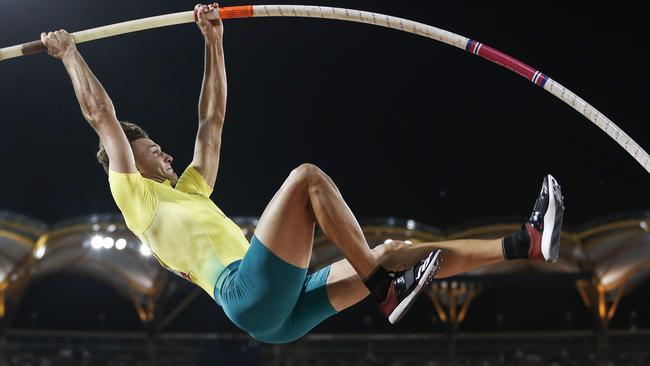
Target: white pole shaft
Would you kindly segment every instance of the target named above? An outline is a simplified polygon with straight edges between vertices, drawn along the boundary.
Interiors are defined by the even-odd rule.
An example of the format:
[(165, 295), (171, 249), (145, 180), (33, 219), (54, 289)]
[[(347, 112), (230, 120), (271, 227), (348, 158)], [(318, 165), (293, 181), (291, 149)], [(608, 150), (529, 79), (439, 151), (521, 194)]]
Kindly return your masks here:
[(110, 37), (117, 35), (150, 29), (194, 22), (194, 18), (193, 11), (182, 12), (146, 18), (109, 25), (73, 33), (75, 43), (81, 43), (93, 40)]
[[(181, 12), (129, 21), (113, 24), (71, 33), (71, 35), (77, 44), (95, 40), (138, 31), (181, 24), (194, 22), (194, 11)], [(45, 49), (40, 40), (0, 49), (0, 61), (34, 53), (44, 51)]]
[[(292, 5), (261, 5), (259, 6), (244, 6), (220, 8), (221, 19), (253, 17), (296, 17), (323, 18), (371, 24), (390, 28), (430, 38), (476, 54), (513, 71), (528, 79), (565, 102), (599, 127), (621, 146), (650, 173), (650, 155), (612, 121), (577, 95), (539, 71), (501, 52), (483, 44), (451, 32), (421, 23), (386, 15), (363, 11), (328, 7)], [(77, 43), (148, 29), (193, 22), (195, 17), (193, 11), (187, 11), (114, 24), (78, 32), (72, 34)], [(0, 61), (43, 50), (39, 40), (28, 44), (14, 46), (0, 49)]]

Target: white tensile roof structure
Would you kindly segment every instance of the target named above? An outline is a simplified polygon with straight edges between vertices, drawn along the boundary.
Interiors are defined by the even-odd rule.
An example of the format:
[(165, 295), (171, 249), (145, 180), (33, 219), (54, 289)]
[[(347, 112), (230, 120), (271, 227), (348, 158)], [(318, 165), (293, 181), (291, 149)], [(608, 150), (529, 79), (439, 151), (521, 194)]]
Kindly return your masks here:
[[(152, 322), (161, 290), (168, 281), (182, 281), (168, 275), (151, 254), (126, 227), (120, 215), (92, 215), (50, 225), (16, 214), (0, 211), (0, 317), (4, 317), (13, 304), (17, 304), (25, 289), (36, 278), (60, 271), (74, 272), (95, 277), (116, 289), (118, 293), (132, 300), (143, 322)], [(614, 314), (618, 303), (624, 295), (650, 276), (650, 212), (640, 212), (587, 223), (578, 229), (563, 231), (560, 258), (555, 264), (521, 261), (509, 261), (476, 269), (451, 282), (437, 281), (427, 292), (443, 322), (461, 323), (471, 301), (480, 291), (480, 278), (511, 273), (553, 272), (557, 274), (575, 275), (576, 287), (588, 307), (592, 307), (605, 327)], [(387, 218), (362, 221), (362, 229), (372, 247), (389, 239), (417, 242), (447, 240), (463, 238), (497, 238), (515, 231), (520, 224), (503, 220), (489, 224), (467, 225), (460, 229), (444, 231), (409, 220)], [(318, 268), (341, 258), (341, 254), (334, 244), (321, 234), (316, 234), (311, 267)], [(257, 223), (257, 218), (243, 217), (234, 219), (242, 228), (245, 235), (250, 238)], [(449, 302), (460, 306), (458, 310), (450, 311)]]

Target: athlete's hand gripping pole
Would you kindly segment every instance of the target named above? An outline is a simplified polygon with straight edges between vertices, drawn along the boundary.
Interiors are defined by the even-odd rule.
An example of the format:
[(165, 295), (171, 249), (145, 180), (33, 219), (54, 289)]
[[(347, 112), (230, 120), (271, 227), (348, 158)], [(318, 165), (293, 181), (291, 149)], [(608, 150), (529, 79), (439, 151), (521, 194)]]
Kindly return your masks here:
[[(146, 18), (114, 24), (71, 33), (72, 38), (76, 44), (127, 33), (179, 24), (190, 23), (195, 22), (196, 16), (195, 11), (181, 12)], [(47, 50), (43, 43), (39, 40), (0, 49), (0, 61), (25, 55), (43, 52)], [(208, 19), (215, 19), (219, 18), (224, 19), (253, 17), (253, 10), (252, 6), (234, 6), (230, 7), (219, 8), (208, 15)]]

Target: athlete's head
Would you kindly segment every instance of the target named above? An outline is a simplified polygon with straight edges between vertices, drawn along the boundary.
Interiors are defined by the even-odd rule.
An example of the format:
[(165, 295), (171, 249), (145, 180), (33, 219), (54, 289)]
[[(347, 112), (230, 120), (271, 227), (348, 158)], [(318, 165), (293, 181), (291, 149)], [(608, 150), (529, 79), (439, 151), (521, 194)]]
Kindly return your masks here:
[[(134, 156), (137, 169), (143, 177), (158, 181), (169, 180), (173, 186), (179, 178), (171, 166), (172, 156), (163, 152), (160, 146), (150, 139), (148, 135), (142, 128), (135, 124), (127, 122), (119, 122), (131, 146)], [(109, 166), (109, 159), (104, 147), (100, 140), (97, 154), (97, 158), (107, 173)]]

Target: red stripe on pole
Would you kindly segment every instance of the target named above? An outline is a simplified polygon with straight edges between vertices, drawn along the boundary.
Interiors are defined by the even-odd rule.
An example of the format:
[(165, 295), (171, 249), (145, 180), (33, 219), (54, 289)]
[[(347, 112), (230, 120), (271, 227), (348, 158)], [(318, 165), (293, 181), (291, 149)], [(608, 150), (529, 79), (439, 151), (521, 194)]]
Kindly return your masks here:
[(534, 75), (537, 70), (514, 58), (506, 54), (488, 46), (483, 44), (479, 51), (478, 55), (486, 59), (511, 70), (516, 73), (531, 81)]

